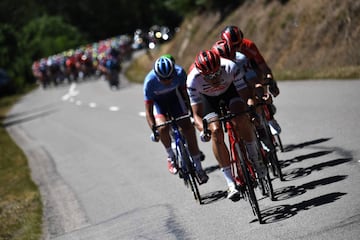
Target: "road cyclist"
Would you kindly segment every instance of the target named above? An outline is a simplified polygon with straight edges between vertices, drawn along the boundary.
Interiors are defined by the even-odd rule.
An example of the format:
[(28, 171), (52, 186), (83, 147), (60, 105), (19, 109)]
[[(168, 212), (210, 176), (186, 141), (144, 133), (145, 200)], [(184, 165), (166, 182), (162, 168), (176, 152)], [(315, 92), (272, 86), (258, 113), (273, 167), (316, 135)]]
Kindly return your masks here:
[(276, 112), (276, 108), (273, 104), (272, 96), (277, 97), (280, 93), (277, 83), (274, 79), (273, 74), (271, 69), (266, 62), (255, 43), (249, 39), (245, 38), (243, 33), (238, 27), (233, 25), (225, 26), (220, 35), (222, 40), (226, 40), (226, 42), (234, 47), (236, 52), (239, 52), (243, 54), (250, 60), (251, 66), (257, 73), (262, 85), (267, 86), (271, 95), (268, 95), (269, 99), (267, 101), (269, 106), (271, 117), (269, 122), (273, 129), (277, 131), (278, 134), (280, 134), (281, 130), (280, 126), (276, 120), (273, 116)]
[[(231, 112), (236, 114), (248, 110), (248, 106), (237, 92), (234, 83), (237, 79), (241, 79), (244, 74), (233, 61), (221, 57), (212, 50), (207, 50), (199, 52), (188, 74), (187, 85), (196, 128), (200, 131), (200, 137), (202, 141), (208, 141), (212, 140), (212, 147), (215, 158), (218, 162), (225, 179), (228, 186), (228, 193), (227, 198), (231, 199), (235, 199), (240, 195), (231, 172), (229, 150), (226, 145), (224, 139), (224, 133), (219, 121), (212, 121), (218, 118), (220, 101), (224, 101)], [(246, 142), (246, 149), (252, 162), (253, 162), (259, 175), (266, 175), (267, 168), (260, 159), (257, 144), (254, 140), (252, 128), (253, 127), (247, 114), (239, 114), (233, 120), (233, 124), (236, 131)], [(210, 134), (203, 131), (203, 118), (211, 122), (208, 127)]]
[(250, 135), (254, 138), (259, 138), (261, 145), (258, 150), (263, 150), (266, 152), (262, 152), (263, 157), (272, 161), (265, 161), (271, 163), (272, 167), (276, 166), (277, 172), (276, 176), (282, 176), (281, 170), (272, 139), (276, 139), (271, 134), (269, 135), (270, 124), (268, 124), (269, 118), (265, 118), (265, 115), (269, 116), (267, 100), (269, 99), (267, 91), (267, 87), (262, 85), (257, 72), (252, 67), (248, 59), (244, 54), (235, 51), (233, 45), (228, 44), (226, 40), (218, 40), (212, 47), (213, 51), (217, 52), (220, 56), (234, 61), (245, 73), (244, 77), (235, 81), (236, 88), (239, 94), (247, 103), (252, 111), (250, 111), (254, 123), (256, 128), (256, 135)]
[[(171, 137), (169, 133), (169, 124), (156, 129), (156, 125), (160, 125), (167, 121), (170, 114), (174, 119), (188, 114), (189, 110), (185, 102), (188, 101), (188, 96), (186, 90), (186, 78), (187, 78), (185, 70), (167, 57), (160, 57), (155, 62), (152, 70), (145, 76), (143, 89), (144, 95), (146, 120), (152, 131), (151, 139), (156, 142), (160, 140), (165, 148), (167, 155), (167, 163), (169, 172), (173, 174), (177, 174), (178, 168), (175, 163), (175, 154), (171, 145)], [(208, 177), (201, 164), (201, 156), (197, 141), (195, 129), (189, 118), (185, 118), (177, 122), (180, 127), (182, 132), (186, 139), (191, 156), (195, 164), (196, 171), (201, 184), (208, 182)]]

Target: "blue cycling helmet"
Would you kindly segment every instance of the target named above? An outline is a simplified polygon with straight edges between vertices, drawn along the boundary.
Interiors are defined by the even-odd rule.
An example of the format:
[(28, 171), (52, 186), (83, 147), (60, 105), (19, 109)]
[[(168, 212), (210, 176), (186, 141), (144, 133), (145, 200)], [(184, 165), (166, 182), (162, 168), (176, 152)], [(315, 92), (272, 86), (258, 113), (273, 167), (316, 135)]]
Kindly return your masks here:
[(161, 79), (166, 79), (171, 77), (174, 71), (174, 64), (172, 60), (166, 57), (160, 57), (155, 61), (154, 68), (155, 74)]

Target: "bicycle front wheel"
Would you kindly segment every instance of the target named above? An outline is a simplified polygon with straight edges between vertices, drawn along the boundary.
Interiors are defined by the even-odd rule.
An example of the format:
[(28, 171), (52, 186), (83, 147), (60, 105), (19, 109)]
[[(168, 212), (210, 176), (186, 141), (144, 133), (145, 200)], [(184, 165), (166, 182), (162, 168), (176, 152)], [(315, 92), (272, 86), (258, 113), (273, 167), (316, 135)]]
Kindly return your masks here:
[(189, 184), (194, 197), (199, 203), (200, 204), (202, 204), (202, 201), (200, 193), (198, 186), (197, 178), (195, 169), (188, 150), (184, 143), (180, 143), (179, 145), (181, 156), (183, 163), (183, 164), (186, 169), (183, 169), (184, 175), (186, 176), (186, 180), (188, 184)]
[(257, 216), (259, 223), (261, 224), (263, 223), (261, 213), (257, 199), (254, 189), (255, 182), (254, 184), (254, 182), (250, 176), (250, 174), (249, 170), (245, 161), (246, 161), (238, 143), (235, 143), (235, 148), (239, 158), (240, 164), (244, 179), (246, 190), (245, 188), (245, 193), (248, 199), (251, 206), (253, 212), (255, 216)]
[(263, 195), (266, 196), (268, 196), (273, 202), (275, 199), (275, 195), (272, 184), (271, 179), (269, 172), (270, 171), (267, 171), (267, 175), (263, 178), (259, 179), (260, 187)]

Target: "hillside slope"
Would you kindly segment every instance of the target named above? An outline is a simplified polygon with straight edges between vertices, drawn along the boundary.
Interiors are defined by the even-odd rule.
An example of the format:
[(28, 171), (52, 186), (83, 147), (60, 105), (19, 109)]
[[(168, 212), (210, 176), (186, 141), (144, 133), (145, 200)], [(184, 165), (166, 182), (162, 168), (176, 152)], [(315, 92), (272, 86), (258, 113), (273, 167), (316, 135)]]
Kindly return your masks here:
[[(156, 51), (152, 52), (153, 59), (165, 52), (173, 54), (176, 58), (177, 62), (186, 69), (190, 66), (195, 56), (200, 50), (210, 48), (215, 41), (219, 39), (221, 30), (227, 25), (237, 25), (243, 30), (245, 37), (254, 41), (273, 70), (277, 79), (312, 78), (360, 78), (360, 1), (354, 0), (303, 0), (299, 1), (291, 0), (254, 0), (252, 1), (242, 1), (241, 5), (225, 17), (220, 13), (201, 13), (195, 16), (187, 17), (176, 36), (173, 40)], [(135, 68), (146, 67), (139, 72), (145, 72), (151, 68), (151, 58), (145, 57), (138, 61)]]

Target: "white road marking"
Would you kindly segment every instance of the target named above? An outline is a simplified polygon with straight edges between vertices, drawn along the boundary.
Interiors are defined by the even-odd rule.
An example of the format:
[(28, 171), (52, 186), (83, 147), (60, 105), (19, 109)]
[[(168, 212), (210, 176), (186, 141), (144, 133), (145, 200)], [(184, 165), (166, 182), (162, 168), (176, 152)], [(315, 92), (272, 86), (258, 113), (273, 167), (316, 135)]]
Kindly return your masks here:
[(116, 106), (113, 106), (109, 107), (109, 110), (112, 111), (118, 111), (119, 109), (120, 108)]
[(139, 112), (139, 114), (138, 112), (139, 116), (145, 117), (146, 116), (145, 112)]
[[(78, 106), (82, 106), (83, 104), (83, 102), (74, 98), (76, 96), (80, 93), (78, 92), (80, 91), (76, 90), (76, 83), (72, 83), (69, 88), (68, 92), (64, 95), (62, 96), (62, 100), (64, 101), (68, 101), (72, 103), (74, 103)], [(108, 108), (110, 112), (111, 111), (116, 112), (114, 111), (119, 111), (120, 108), (117, 106), (111, 106)], [(91, 108), (95, 108), (97, 107), (97, 103), (93, 102), (91, 102), (87, 105)], [(139, 114), (145, 116), (145, 113), (141, 113)]]
[(74, 83), (73, 82), (70, 86), (69, 91), (68, 89), (68, 93), (66, 93), (63, 97), (62, 95), (62, 100), (65, 101), (66, 101), (70, 99), (71, 99), (71, 97), (77, 96), (79, 93), (80, 92), (76, 90), (76, 84)]
[(89, 102), (89, 107), (94, 108), (98, 105), (97, 104), (93, 102), (91, 102), (90, 104)]

